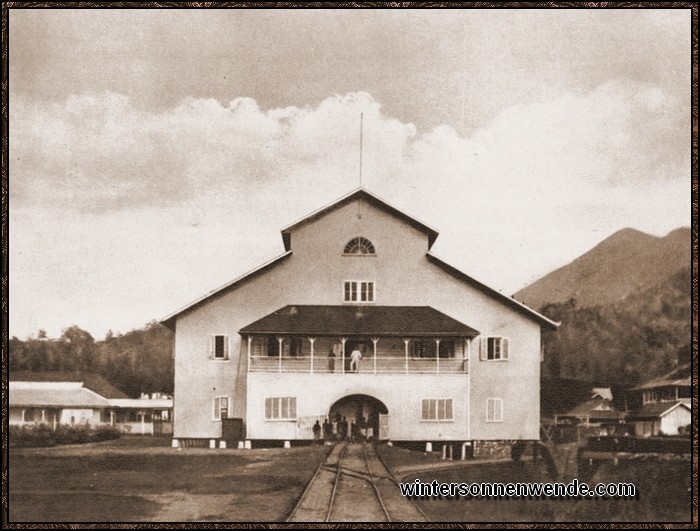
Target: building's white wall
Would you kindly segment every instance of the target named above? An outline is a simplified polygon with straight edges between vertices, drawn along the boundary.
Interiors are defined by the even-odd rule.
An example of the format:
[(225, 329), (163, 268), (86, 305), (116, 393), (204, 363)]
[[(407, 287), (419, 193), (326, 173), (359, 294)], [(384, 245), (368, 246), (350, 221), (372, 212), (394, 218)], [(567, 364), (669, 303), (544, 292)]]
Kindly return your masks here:
[(66, 408), (61, 411), (61, 415), (59, 420), (59, 424), (85, 424), (89, 423), (93, 425), (97, 425), (101, 422), (100, 415), (100, 411), (97, 409), (81, 408)]
[[(307, 420), (327, 415), (329, 410), (334, 403), (344, 397), (355, 394), (369, 395), (379, 400), (386, 406), (389, 413), (389, 437), (394, 440), (467, 440), (467, 391), (466, 375), (415, 375), (410, 378), (410, 388), (403, 392), (396, 391), (406, 388), (407, 380), (405, 375), (343, 374), (297, 374), (251, 373), (248, 382), (248, 437), (254, 439), (288, 439), (303, 438), (302, 432), (308, 434), (308, 427), (303, 424)], [(265, 399), (273, 397), (295, 397), (297, 406), (297, 421), (265, 420)], [(450, 397), (453, 401), (453, 421), (421, 421), (421, 400), (429, 398), (445, 399)]]
[(23, 423), (22, 418), (22, 412), (23, 408), (19, 407), (9, 407), (9, 425), (20, 425)]
[(686, 426), (691, 423), (691, 411), (681, 405), (668, 413), (661, 418), (660, 427), (660, 433), (667, 435), (679, 435), (679, 428)]
[[(483, 335), (503, 335), (510, 338), (510, 362), (479, 362), (477, 348), (472, 349), (470, 376), (463, 379), (463, 395), (467, 398), (467, 380), (471, 382), (470, 420), (467, 439), (539, 439), (539, 409), (540, 333), (539, 325), (511, 308), (441, 270), (427, 259), (428, 239), (423, 233), (363, 201), (355, 201), (295, 230), (291, 239), (292, 255), (267, 271), (208, 301), (177, 319), (176, 338), (174, 417), (174, 438), (208, 438), (221, 436), (221, 423), (213, 420), (213, 399), (221, 394), (233, 398), (232, 415), (254, 422), (246, 407), (247, 349), (237, 330), (288, 304), (343, 305), (343, 280), (371, 280), (375, 282), (375, 304), (430, 306), (478, 330)], [(229, 334), (231, 361), (208, 360), (208, 343), (210, 334)], [(347, 257), (342, 255), (345, 244), (355, 236), (364, 236), (375, 244), (376, 256)], [(485, 424), (487, 396), (504, 399), (504, 422), (496, 424)], [(395, 375), (397, 384), (387, 389), (401, 401), (410, 398), (416, 376)]]

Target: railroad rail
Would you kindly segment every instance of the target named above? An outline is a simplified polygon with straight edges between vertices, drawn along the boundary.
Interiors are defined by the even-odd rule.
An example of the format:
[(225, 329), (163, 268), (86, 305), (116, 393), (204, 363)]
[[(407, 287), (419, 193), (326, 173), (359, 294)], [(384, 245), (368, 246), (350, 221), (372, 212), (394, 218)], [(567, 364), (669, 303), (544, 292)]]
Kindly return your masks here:
[(338, 443), (333, 449), (324, 462), (318, 467), (287, 520), (289, 522), (341, 522), (354, 521), (377, 522), (424, 522), (429, 520), (415, 503), (401, 495), (397, 481), (379, 455), (373, 445), (363, 443), (359, 444)]

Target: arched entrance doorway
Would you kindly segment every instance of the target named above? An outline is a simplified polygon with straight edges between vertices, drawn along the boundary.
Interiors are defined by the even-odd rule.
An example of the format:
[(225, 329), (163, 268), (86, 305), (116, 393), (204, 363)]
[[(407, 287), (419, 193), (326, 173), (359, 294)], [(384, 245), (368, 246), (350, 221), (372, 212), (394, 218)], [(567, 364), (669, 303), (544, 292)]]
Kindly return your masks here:
[(364, 440), (369, 439), (384, 440), (389, 438), (388, 429), (388, 409), (381, 401), (371, 396), (362, 394), (352, 394), (337, 400), (331, 407), (329, 412), (330, 418), (335, 422), (347, 421), (347, 436), (354, 440)]

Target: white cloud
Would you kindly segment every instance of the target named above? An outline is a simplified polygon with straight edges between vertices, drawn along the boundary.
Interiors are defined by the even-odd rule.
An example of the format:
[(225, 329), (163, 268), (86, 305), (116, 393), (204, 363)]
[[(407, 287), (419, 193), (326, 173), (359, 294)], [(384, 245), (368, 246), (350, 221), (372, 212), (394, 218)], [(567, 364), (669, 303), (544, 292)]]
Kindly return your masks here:
[(620, 227), (631, 226), (658, 234), (690, 222), (690, 159), (686, 109), (672, 108), (671, 99), (660, 87), (631, 82), (608, 82), (587, 93), (568, 92), (552, 100), (510, 107), (485, 127), (464, 138), (446, 124), (424, 132), (383, 114), (381, 104), (363, 92), (328, 97), (315, 107), (262, 109), (251, 98), (237, 98), (226, 105), (211, 99), (186, 99), (175, 108), (156, 111), (140, 109), (124, 96), (112, 93), (73, 96), (64, 104), (31, 104), (16, 97), (10, 113), (11, 334), (25, 334), (42, 326), (56, 331), (75, 322), (99, 335), (109, 327), (122, 331), (164, 314), (280, 252), (279, 228), (358, 186), (359, 112), (364, 112), (364, 183), (369, 189), (442, 231), (435, 252), (495, 287), (511, 291), (577, 256)]

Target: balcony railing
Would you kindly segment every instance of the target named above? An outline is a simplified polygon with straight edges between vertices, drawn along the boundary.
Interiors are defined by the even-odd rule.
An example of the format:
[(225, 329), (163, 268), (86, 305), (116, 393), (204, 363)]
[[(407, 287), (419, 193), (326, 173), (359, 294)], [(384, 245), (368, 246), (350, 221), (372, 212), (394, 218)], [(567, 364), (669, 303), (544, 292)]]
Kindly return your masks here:
[[(360, 362), (357, 373), (368, 374), (466, 374), (468, 369), (468, 358), (415, 358), (378, 356), (374, 357), (364, 357)], [(249, 372), (309, 373), (344, 374), (352, 375), (356, 373), (350, 366), (350, 360), (346, 358), (344, 364), (342, 358), (330, 359), (323, 357), (295, 356), (250, 356)]]

